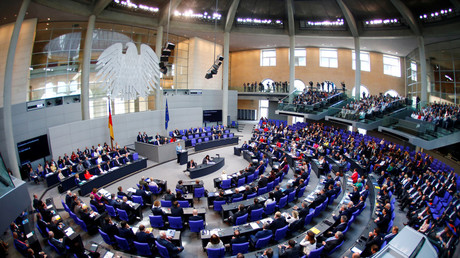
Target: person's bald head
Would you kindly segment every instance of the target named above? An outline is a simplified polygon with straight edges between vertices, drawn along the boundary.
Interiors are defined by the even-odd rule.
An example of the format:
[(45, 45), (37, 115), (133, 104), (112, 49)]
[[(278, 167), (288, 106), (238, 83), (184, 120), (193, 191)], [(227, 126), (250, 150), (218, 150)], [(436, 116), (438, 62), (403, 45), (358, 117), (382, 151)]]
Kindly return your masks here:
[(197, 216), (198, 214), (198, 210), (197, 209), (193, 209), (193, 216)]

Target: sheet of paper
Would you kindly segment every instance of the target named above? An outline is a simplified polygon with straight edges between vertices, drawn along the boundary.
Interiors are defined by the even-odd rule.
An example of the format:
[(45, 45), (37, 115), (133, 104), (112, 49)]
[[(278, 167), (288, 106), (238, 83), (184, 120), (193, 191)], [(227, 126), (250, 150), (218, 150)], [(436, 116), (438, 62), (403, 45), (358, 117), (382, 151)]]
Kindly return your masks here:
[(255, 222), (251, 222), (250, 225), (252, 228), (253, 229), (258, 229), (259, 227), (259, 225)]
[(33, 236), (33, 232), (31, 232), (27, 234), (26, 237), (27, 238), (29, 238)]
[(362, 251), (356, 247), (354, 247), (350, 250), (354, 253), (362, 254), (361, 253)]

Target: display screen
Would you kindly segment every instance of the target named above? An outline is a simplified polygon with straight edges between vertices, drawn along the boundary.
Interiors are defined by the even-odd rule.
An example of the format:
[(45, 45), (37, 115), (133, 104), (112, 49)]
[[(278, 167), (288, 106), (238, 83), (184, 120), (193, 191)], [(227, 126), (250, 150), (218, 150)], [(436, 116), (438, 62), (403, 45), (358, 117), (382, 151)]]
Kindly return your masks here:
[(222, 110), (203, 110), (203, 122), (217, 122), (222, 121)]
[(43, 158), (50, 155), (47, 135), (43, 135), (24, 141), (17, 143), (18, 152), (21, 164), (22, 165), (32, 162), (38, 159)]

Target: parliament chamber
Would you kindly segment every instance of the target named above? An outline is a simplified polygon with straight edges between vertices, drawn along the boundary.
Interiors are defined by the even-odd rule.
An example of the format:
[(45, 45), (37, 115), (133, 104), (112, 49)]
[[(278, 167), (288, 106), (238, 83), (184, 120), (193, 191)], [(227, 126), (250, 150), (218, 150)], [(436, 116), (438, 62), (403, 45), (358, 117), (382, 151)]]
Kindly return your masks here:
[(0, 2), (1, 70), (0, 191), (0, 204), (4, 209), (0, 221), (4, 233), (0, 238), (0, 257), (264, 257), (460, 257), (460, 148), (459, 48), (460, 5), (458, 1), (344, 0), (303, 1), (285, 0), (189, 0), (62, 0), (58, 1), (22, 0)]

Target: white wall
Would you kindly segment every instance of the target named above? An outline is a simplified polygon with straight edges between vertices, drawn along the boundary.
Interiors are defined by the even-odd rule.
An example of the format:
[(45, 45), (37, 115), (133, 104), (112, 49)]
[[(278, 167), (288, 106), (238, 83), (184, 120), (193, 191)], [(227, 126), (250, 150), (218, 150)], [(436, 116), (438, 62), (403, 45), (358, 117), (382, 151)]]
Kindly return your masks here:
[[(35, 35), (35, 31), (37, 22), (37, 19), (30, 19), (24, 21), (21, 27), (15, 54), (14, 61), (12, 84), (12, 104), (22, 103), (26, 101), (30, 75), (29, 69), (31, 62), (31, 57)], [(0, 107), (3, 107), (3, 94), (5, 66), (11, 37), (14, 27), (14, 23), (0, 26), (0, 101)]]
[[(165, 105), (166, 99), (168, 99), (168, 105), (169, 109), (176, 108), (181, 108), (198, 107), (203, 109), (201, 110), (222, 110), (222, 90), (201, 90), (202, 94), (198, 95), (184, 95), (179, 92), (181, 94), (171, 94), (169, 91), (167, 96), (163, 96), (163, 108)], [(236, 121), (237, 117), (237, 108), (238, 98), (237, 91), (229, 91), (228, 110), (228, 116), (229, 114), (232, 120)]]
[(214, 57), (214, 42), (209, 41), (199, 38), (195, 37), (190, 39), (189, 48), (188, 78), (188, 89), (222, 89), (222, 76), (223, 66), (220, 67), (217, 74), (211, 79), (205, 79), (205, 75), (208, 70), (213, 64), (217, 56), (218, 55), (223, 53), (222, 45), (216, 45), (216, 51)]
[[(66, 153), (70, 153), (78, 148), (83, 149), (87, 146), (90, 147), (97, 144), (107, 142), (110, 146), (110, 141), (108, 125), (108, 118), (94, 119), (74, 122), (48, 128), (49, 134), (51, 152), (54, 159)], [(149, 111), (118, 115), (113, 115), (113, 122), (115, 142), (122, 146), (133, 144), (137, 136), (139, 131), (145, 132), (149, 135), (153, 135), (159, 132), (163, 135), (165, 126), (164, 122), (165, 110), (157, 110), (153, 111)], [(168, 107), (170, 119), (168, 127), (168, 131), (177, 128), (184, 129), (192, 126), (197, 127), (202, 125), (202, 108), (174, 108)]]

